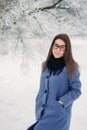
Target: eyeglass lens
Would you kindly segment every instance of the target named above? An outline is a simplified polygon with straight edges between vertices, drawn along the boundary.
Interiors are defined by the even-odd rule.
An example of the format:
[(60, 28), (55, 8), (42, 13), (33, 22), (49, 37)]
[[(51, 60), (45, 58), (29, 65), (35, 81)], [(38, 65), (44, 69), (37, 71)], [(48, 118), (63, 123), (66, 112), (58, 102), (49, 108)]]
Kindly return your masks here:
[(58, 49), (59, 48), (61, 50), (65, 50), (65, 45), (59, 45), (55, 43), (54, 43), (53, 47), (54, 49)]

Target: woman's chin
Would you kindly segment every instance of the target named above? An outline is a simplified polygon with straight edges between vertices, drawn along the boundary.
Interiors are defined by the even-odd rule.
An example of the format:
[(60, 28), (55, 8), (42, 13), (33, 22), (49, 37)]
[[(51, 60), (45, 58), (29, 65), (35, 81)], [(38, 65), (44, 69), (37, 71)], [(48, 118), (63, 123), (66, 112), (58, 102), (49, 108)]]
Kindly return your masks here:
[(56, 58), (60, 58), (62, 56), (56, 55), (53, 56)]

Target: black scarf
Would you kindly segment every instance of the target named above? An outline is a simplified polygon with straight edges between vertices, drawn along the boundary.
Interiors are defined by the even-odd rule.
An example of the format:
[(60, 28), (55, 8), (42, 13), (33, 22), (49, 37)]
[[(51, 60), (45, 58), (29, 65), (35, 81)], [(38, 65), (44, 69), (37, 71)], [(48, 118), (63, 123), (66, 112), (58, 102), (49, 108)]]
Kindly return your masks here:
[(49, 59), (47, 65), (48, 68), (50, 72), (50, 75), (53, 71), (53, 74), (57, 74), (55, 73), (59, 74), (63, 69), (65, 65), (65, 62), (64, 57), (56, 58), (52, 55), (54, 54), (52, 54)]

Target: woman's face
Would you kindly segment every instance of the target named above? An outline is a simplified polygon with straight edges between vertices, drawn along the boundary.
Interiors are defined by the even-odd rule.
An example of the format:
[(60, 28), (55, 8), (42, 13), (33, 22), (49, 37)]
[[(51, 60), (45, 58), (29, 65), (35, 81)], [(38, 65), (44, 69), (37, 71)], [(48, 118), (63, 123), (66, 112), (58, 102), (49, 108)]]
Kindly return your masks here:
[(59, 58), (63, 56), (65, 51), (66, 45), (65, 47), (65, 42), (64, 41), (60, 39), (56, 39), (53, 45), (52, 51), (52, 55), (53, 54), (55, 58)]

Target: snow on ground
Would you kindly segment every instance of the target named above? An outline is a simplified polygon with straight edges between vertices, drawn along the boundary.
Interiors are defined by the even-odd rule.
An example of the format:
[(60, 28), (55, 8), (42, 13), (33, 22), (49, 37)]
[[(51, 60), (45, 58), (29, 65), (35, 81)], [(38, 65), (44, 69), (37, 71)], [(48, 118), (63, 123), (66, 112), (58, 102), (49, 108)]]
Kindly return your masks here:
[[(24, 130), (35, 121), (35, 97), (37, 93), (39, 87), (39, 83), (41, 67), (41, 60), (38, 61), (36, 65), (33, 65), (33, 59), (31, 63), (30, 69), (26, 69), (24, 72), (20, 66), (19, 61), (15, 59), (13, 60), (11, 57), (7, 56), (2, 56), (4, 57), (0, 57), (0, 130)], [(74, 58), (77, 60), (80, 65), (81, 72), (82, 90), (82, 96), (78, 99), (80, 100), (75, 101), (72, 112), (71, 130), (78, 130), (76, 129), (82, 130), (86, 130), (87, 128), (86, 118), (87, 116), (87, 104), (86, 100), (87, 96), (86, 91), (87, 93), (87, 81), (86, 77), (87, 69), (87, 63), (86, 58), (87, 48), (86, 39), (82, 39), (76, 38), (71, 40), (73, 41), (72, 42)]]

